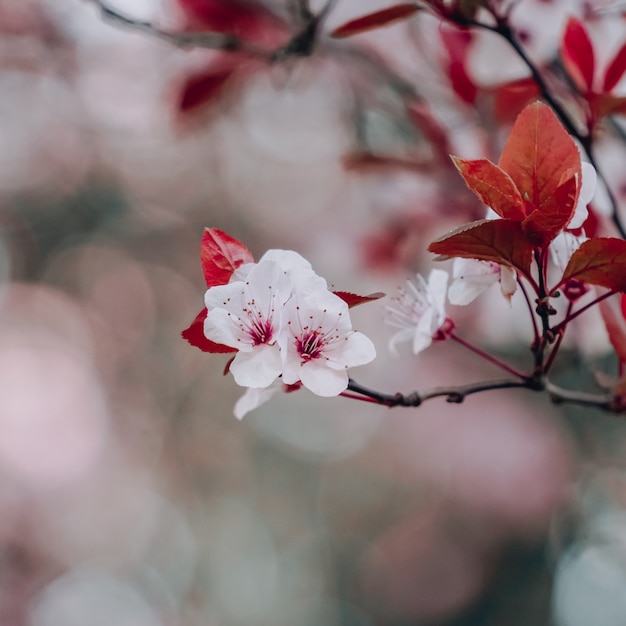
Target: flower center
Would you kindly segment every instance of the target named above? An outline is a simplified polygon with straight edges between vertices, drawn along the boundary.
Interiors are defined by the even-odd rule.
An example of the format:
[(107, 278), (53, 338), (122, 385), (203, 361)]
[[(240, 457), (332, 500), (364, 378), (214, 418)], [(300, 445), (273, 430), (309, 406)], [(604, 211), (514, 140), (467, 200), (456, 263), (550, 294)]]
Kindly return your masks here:
[(318, 358), (323, 355), (323, 350), (327, 343), (325, 336), (316, 330), (305, 331), (301, 336), (296, 338), (296, 342), (297, 350), (304, 363), (305, 362)]

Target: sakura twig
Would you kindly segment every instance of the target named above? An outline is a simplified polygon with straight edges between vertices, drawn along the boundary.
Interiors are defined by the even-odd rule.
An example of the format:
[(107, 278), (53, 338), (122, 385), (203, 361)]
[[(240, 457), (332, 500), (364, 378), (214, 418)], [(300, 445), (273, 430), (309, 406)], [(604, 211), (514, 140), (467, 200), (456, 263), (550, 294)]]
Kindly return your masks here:
[(510, 388), (527, 388), (529, 382), (504, 379), (451, 387), (438, 387), (423, 391), (416, 391), (405, 395), (401, 393), (388, 394), (369, 389), (350, 379), (348, 386), (349, 390), (373, 400), (378, 404), (390, 407), (418, 407), (425, 401), (437, 397), (445, 397), (447, 402), (454, 403), (462, 403), (467, 396), (487, 390)]
[(535, 311), (529, 296), (528, 291), (523, 281), (518, 277), (517, 282), (523, 295), (528, 308), (533, 329), (534, 339), (535, 343), (538, 343), (540, 335), (535, 315)]
[(232, 51), (243, 50), (251, 54), (266, 56), (268, 52), (246, 43), (234, 35), (209, 32), (174, 32), (161, 29), (148, 22), (137, 20), (124, 15), (112, 8), (102, 0), (88, 0), (99, 10), (103, 19), (112, 23), (138, 31), (142, 32), (182, 48), (190, 48), (195, 47), (219, 50)]
[(447, 402), (460, 404), (470, 395), (491, 390), (516, 388), (525, 389), (536, 392), (546, 392), (553, 403), (558, 404), (568, 403), (580, 406), (594, 407), (610, 413), (619, 414), (626, 412), (626, 402), (619, 395), (607, 394), (595, 394), (565, 389), (553, 383), (544, 377), (539, 379), (531, 377), (521, 381), (506, 379), (495, 380), (450, 387), (437, 387), (421, 391), (414, 391), (408, 394), (397, 393), (389, 394), (373, 390), (363, 386), (353, 379), (349, 381), (348, 390), (361, 397), (355, 397), (351, 394), (341, 394), (345, 397), (371, 402), (391, 408), (396, 407), (418, 407), (428, 400), (439, 397), (444, 397)]
[(527, 374), (522, 372), (502, 361), (493, 355), (470, 343), (460, 337), (453, 332), (450, 334), (450, 338), (474, 353), (491, 363), (503, 370), (523, 380), (527, 378)]

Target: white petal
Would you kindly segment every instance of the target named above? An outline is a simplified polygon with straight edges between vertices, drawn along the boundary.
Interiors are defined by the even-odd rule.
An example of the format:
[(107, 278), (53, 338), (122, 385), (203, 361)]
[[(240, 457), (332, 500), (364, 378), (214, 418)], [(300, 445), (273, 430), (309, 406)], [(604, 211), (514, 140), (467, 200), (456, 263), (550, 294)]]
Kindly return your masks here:
[(248, 388), (246, 391), (237, 401), (234, 408), (234, 414), (236, 418), (240, 420), (249, 412), (257, 408), (261, 405), (269, 400), (280, 388), (280, 384), (275, 384), (265, 388)]
[(443, 323), (445, 316), (445, 304), (448, 280), (449, 276), (447, 271), (440, 269), (432, 269), (429, 275), (428, 282), (428, 291), (436, 308), (437, 316), (437, 320), (439, 324)]
[(325, 351), (325, 356), (329, 357), (328, 366), (336, 369), (363, 365), (372, 361), (376, 356), (376, 351), (373, 342), (364, 334), (357, 331), (351, 331), (345, 338), (334, 343), (329, 349)]
[(453, 279), (448, 292), (448, 298), (451, 303), (457, 305), (466, 305), (475, 299), (478, 295), (497, 282), (500, 274), (498, 266), (487, 262), (471, 259), (455, 259), (453, 267)]
[(239, 386), (258, 388), (263, 388), (268, 386), (280, 375), (282, 368), (282, 364), (281, 357), (278, 345), (272, 345), (262, 344), (254, 347), (250, 352), (238, 352), (230, 366), (230, 371)]
[(390, 339), (388, 344), (389, 350), (395, 355), (399, 355), (397, 345), (405, 342), (409, 342), (413, 340), (415, 333), (415, 327), (410, 327), (397, 331)]
[(424, 314), (418, 322), (415, 329), (413, 337), (412, 348), (414, 354), (418, 354), (428, 347), (429, 347), (432, 342), (433, 335), (439, 327), (440, 324), (437, 323), (436, 312), (432, 305)]
[(432, 333), (420, 331), (416, 330), (413, 335), (413, 342), (412, 349), (414, 354), (416, 355), (420, 353), (431, 345), (433, 337)]
[(223, 309), (214, 309), (209, 311), (204, 322), (204, 335), (209, 339), (214, 342), (236, 348), (243, 351), (248, 351), (252, 349), (252, 345), (251, 340), (247, 333), (241, 330), (237, 316), (234, 316)]
[(500, 277), (501, 293), (510, 301), (510, 299), (517, 289), (517, 275), (514, 269), (507, 266), (501, 266)]
[(567, 227), (570, 229), (580, 228), (586, 220), (588, 216), (587, 206), (591, 201), (595, 193), (597, 181), (597, 175), (595, 169), (590, 163), (581, 162), (582, 174), (582, 182), (576, 207), (573, 215)]
[(549, 249), (553, 263), (563, 272), (568, 264), (572, 255), (587, 238), (586, 236), (577, 237), (570, 233), (566, 232), (560, 232), (552, 242)]
[(305, 387), (317, 395), (327, 397), (336, 396), (346, 389), (348, 384), (348, 375), (345, 369), (332, 369), (325, 366), (322, 361), (317, 359), (303, 365), (300, 372), (300, 379)]

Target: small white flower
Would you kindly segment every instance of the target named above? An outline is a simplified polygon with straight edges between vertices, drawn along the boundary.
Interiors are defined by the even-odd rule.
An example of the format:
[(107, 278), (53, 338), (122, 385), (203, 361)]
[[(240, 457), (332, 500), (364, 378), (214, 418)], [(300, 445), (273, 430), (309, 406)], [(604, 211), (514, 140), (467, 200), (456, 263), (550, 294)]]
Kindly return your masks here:
[(447, 320), (445, 309), (445, 302), (448, 278), (448, 274), (445, 270), (434, 269), (429, 273), (428, 282), (418, 273), (413, 280), (407, 280), (407, 288), (401, 288), (399, 295), (392, 299), (393, 304), (386, 307), (386, 322), (392, 326), (401, 329), (390, 339), (389, 346), (392, 352), (397, 353), (397, 344), (407, 341), (411, 341), (413, 353), (418, 354), (428, 347)]
[(512, 268), (492, 262), (472, 259), (456, 258), (453, 264), (452, 282), (449, 289), (448, 296), (450, 303), (457, 305), (465, 305), (471, 302), (484, 291), (499, 281), (502, 293), (509, 301), (517, 289), (516, 272)]
[(204, 334), (208, 339), (238, 349), (237, 353), (229, 369), (238, 384), (247, 387), (263, 388), (269, 386), (281, 373), (281, 358), (277, 341), (281, 326), (282, 306), (291, 295), (292, 284), (285, 271), (273, 261), (263, 261), (250, 268), (245, 281), (236, 281), (228, 284), (211, 287), (205, 294), (205, 302), (208, 312), (204, 325)]
[(347, 368), (366, 364), (373, 360), (376, 355), (374, 346), (370, 339), (361, 333), (352, 329), (348, 307), (344, 301), (333, 293), (327, 291), (312, 294), (308, 293), (297, 293), (285, 304), (283, 330), (279, 340), (283, 362), (282, 380), (285, 384), (290, 385), (300, 382), (312, 392), (321, 396), (336, 396), (346, 389), (348, 382)]

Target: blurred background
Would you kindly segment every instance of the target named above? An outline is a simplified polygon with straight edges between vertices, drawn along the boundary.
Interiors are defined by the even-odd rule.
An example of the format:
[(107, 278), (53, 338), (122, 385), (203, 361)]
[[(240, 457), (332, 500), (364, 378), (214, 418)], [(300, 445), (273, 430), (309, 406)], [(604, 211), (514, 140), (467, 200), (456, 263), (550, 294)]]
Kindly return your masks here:
[[(269, 248), (297, 249), (337, 290), (393, 292), (412, 273), (429, 271), (428, 241), (483, 212), (446, 161), (448, 155), (497, 157), (510, 120), (495, 120), (489, 84), (520, 77), (524, 70), (489, 37), (466, 42), (426, 15), (342, 42), (322, 37), (313, 55), (268, 65), (211, 51), (181, 50), (154, 37), (104, 22), (87, 0), (0, 0), (0, 626), (191, 626), (618, 625), (626, 623), (626, 429), (623, 422), (590, 409), (554, 409), (545, 398), (517, 391), (474, 395), (461, 407), (436, 400), (417, 410), (389, 410), (340, 398), (317, 398), (305, 391), (279, 395), (238, 423), (231, 412), (241, 390), (222, 372), (228, 357), (201, 353), (179, 337), (204, 304), (199, 246), (204, 226), (217, 226), (245, 242), (257, 257)], [(379, 357), (353, 374), (360, 382), (388, 393), (475, 381), (499, 375), (458, 346), (438, 344), (421, 356), (388, 354), (383, 300), (353, 310), (354, 324), (375, 340)], [(490, 292), (481, 302), (454, 313), (460, 333), (527, 367), (525, 314)], [(613, 366), (601, 321), (588, 315), (557, 368), (559, 382), (578, 389), (591, 386), (593, 368)], [(584, 16), (583, 2), (524, 0), (515, 14), (539, 63), (556, 55), (558, 26), (570, 11)], [(117, 0), (121, 12), (168, 28), (201, 30), (185, 1)], [(239, 34), (255, 41), (282, 41), (292, 18), (279, 1), (262, 4), (261, 18)], [(326, 30), (390, 2), (342, 0), (329, 17)], [(458, 45), (482, 91), (472, 102), (450, 73)], [(193, 83), (209, 67), (227, 67), (224, 82)], [(593, 27), (623, 37), (623, 22), (612, 17), (612, 28), (597, 18)]]

